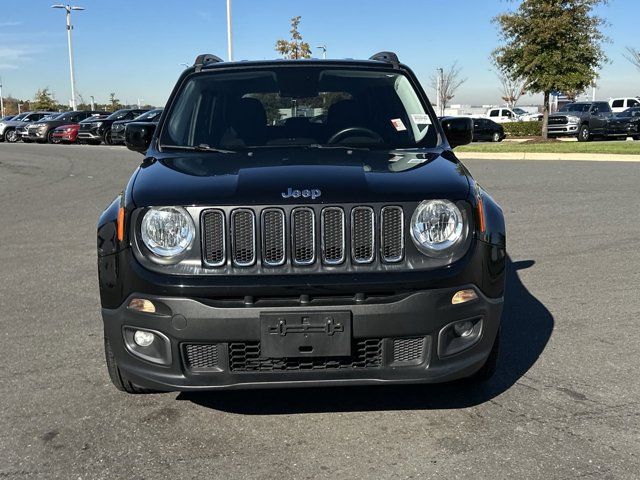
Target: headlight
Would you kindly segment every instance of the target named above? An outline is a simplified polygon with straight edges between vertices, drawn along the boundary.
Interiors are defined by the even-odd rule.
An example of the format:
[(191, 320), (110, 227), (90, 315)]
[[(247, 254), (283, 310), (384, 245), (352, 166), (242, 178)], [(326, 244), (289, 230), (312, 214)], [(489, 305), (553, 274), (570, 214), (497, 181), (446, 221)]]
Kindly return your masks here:
[(184, 208), (178, 207), (159, 207), (149, 209), (145, 214), (142, 220), (141, 229), (142, 240), (147, 248), (156, 255), (163, 258), (171, 258), (180, 255), (186, 251), (192, 246), (195, 235), (195, 227), (191, 217)]
[(99, 127), (102, 126), (103, 122), (96, 122), (94, 123), (95, 127)]
[(40, 123), (36, 123), (32, 124), (29, 124), (24, 127), (26, 128), (39, 128), (44, 126), (44, 124)]
[(580, 118), (575, 116), (567, 116), (567, 119), (568, 123), (574, 124), (580, 122)]
[(453, 248), (464, 240), (467, 228), (461, 211), (454, 203), (448, 200), (428, 200), (420, 203), (414, 212), (411, 222), (411, 236), (417, 248), (424, 254), (435, 257), (445, 257), (451, 254)]

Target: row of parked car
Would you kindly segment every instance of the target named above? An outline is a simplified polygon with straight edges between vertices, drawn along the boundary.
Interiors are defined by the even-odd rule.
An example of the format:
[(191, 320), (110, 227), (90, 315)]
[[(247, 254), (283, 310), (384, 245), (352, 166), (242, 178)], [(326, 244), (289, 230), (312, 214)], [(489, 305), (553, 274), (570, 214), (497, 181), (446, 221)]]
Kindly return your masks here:
[(621, 112), (614, 112), (609, 102), (603, 101), (593, 102), (576, 102), (565, 105), (557, 112), (549, 116), (548, 129), (546, 129), (550, 138), (564, 136), (575, 137), (580, 141), (590, 141), (594, 139), (625, 139), (630, 136), (635, 140), (640, 140), (640, 105), (629, 108)]
[(11, 116), (0, 119), (0, 141), (5, 141), (11, 143), (21, 141), (25, 143), (37, 142), (42, 143), (84, 143), (97, 145), (103, 143), (110, 145), (124, 144), (125, 125), (131, 121), (158, 122), (162, 109), (156, 109), (150, 110), (125, 108), (114, 112), (98, 111), (73, 111), (61, 113), (42, 111), (25, 112), (15, 116)]

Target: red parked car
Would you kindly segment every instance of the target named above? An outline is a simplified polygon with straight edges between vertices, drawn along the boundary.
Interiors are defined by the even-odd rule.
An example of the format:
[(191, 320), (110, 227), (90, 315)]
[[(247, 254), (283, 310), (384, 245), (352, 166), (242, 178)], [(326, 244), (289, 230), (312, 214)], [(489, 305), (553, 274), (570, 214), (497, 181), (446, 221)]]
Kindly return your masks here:
[(86, 121), (94, 121), (97, 119), (107, 118), (105, 117), (109, 115), (94, 115), (79, 123), (63, 125), (55, 128), (52, 134), (52, 140), (56, 143), (76, 143), (80, 125)]
[(56, 143), (73, 143), (76, 141), (78, 133), (80, 126), (79, 124), (68, 124), (70, 125), (65, 125), (55, 128), (52, 134), (52, 140)]

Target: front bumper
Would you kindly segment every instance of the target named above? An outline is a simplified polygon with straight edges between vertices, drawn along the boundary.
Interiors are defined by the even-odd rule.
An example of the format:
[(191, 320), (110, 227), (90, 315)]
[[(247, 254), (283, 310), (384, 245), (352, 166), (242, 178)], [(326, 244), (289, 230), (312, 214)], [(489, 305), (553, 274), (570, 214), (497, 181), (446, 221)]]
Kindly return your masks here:
[(579, 126), (578, 124), (567, 124), (563, 125), (549, 125), (547, 131), (549, 135), (563, 136), (561, 135), (573, 136), (578, 134)]
[[(159, 296), (146, 294), (133, 294), (117, 309), (102, 309), (105, 337), (109, 340), (119, 368), (138, 386), (160, 390), (202, 390), (224, 388), (246, 388), (359, 384), (406, 383), (433, 383), (449, 381), (471, 375), (481, 367), (488, 357), (499, 329), (503, 298), (489, 299), (474, 285), (462, 285), (458, 287), (422, 290), (370, 301), (288, 307), (232, 306), (214, 305), (192, 298)], [(261, 340), (261, 315), (275, 312), (283, 314), (350, 312), (352, 343), (368, 340), (379, 342), (379, 359), (371, 366), (331, 368), (321, 361), (304, 365), (304, 361), (283, 362), (266, 359), (258, 369), (237, 369), (237, 357), (231, 358), (230, 351), (237, 353), (236, 345), (250, 345), (255, 349)], [(151, 330), (160, 333), (167, 345), (165, 365), (150, 362), (136, 354), (129, 341), (125, 340), (126, 327)], [(461, 320), (481, 321), (481, 328), (476, 340), (462, 351), (443, 358), (445, 335), (442, 328)], [(216, 345), (216, 364), (204, 369), (190, 368), (186, 345)], [(423, 350), (407, 361), (406, 352), (399, 362), (394, 345), (400, 339), (423, 339)], [(149, 299), (156, 304), (161, 314), (140, 313), (126, 308), (132, 297)], [(473, 288), (479, 297), (475, 300), (461, 305), (451, 305), (452, 295), (461, 288)]]
[(80, 140), (89, 140), (102, 141), (102, 135), (99, 133), (95, 131), (79, 131), (77, 137)]

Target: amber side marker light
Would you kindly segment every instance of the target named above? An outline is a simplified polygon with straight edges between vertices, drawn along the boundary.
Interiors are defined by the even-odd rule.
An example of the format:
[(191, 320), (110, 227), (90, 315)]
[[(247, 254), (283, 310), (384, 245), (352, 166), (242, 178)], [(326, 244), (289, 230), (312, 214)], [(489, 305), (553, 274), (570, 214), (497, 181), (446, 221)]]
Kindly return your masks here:
[(477, 209), (479, 221), (479, 231), (484, 234), (486, 230), (485, 221), (484, 211), (483, 200), (481, 196), (479, 196), (477, 202)]
[(452, 298), (451, 303), (455, 305), (465, 303), (477, 299), (477, 295), (475, 291), (471, 289), (464, 289), (466, 290), (461, 290), (455, 293)]
[(125, 212), (124, 207), (120, 207), (117, 218), (117, 237), (118, 241), (123, 241), (124, 237), (124, 228)]
[(133, 298), (128, 305), (128, 309), (146, 313), (155, 313), (156, 311), (155, 305), (149, 300), (145, 299), (137, 298)]

